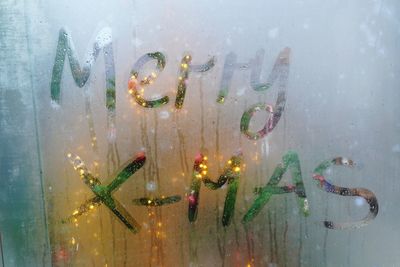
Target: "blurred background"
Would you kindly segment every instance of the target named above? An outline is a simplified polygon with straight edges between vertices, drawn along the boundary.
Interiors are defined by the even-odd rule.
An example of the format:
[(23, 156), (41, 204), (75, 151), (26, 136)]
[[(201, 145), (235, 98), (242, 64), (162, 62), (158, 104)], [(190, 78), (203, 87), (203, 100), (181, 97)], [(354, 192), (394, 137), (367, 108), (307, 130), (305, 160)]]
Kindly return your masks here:
[[(396, 266), (400, 262), (399, 249), (400, 232), (397, 228), (399, 219), (400, 130), (399, 79), (400, 4), (396, 0), (320, 1), (140, 1), (15, 0), (1, 0), (0, 5), (0, 225), (2, 266), (343, 266)], [(143, 227), (137, 235), (133, 233), (103, 204), (67, 223), (63, 223), (81, 204), (95, 196), (67, 159), (69, 153), (80, 156), (89, 171), (105, 184), (116, 176), (121, 167), (142, 151), (148, 156), (145, 165), (112, 194)], [(226, 227), (221, 224), (227, 185), (216, 191), (201, 186), (197, 222), (188, 221), (188, 202), (195, 158), (199, 152), (207, 155), (209, 175), (216, 182), (229, 158), (240, 150), (244, 156), (232, 224)], [(298, 207), (296, 193), (275, 195), (245, 228), (241, 221), (255, 199), (254, 188), (266, 185), (276, 167), (289, 150), (298, 154), (310, 215), (306, 218)], [(325, 176), (331, 183), (350, 188), (362, 187), (372, 191), (378, 199), (380, 213), (364, 227), (340, 230), (325, 228), (320, 221), (349, 222), (361, 220), (370, 210), (364, 199), (330, 194), (320, 189), (312, 176), (314, 169), (322, 162), (339, 156), (350, 158), (356, 163), (353, 167), (331, 167)], [(165, 55), (165, 67), (144, 90), (146, 100), (168, 95), (169, 102), (159, 107), (147, 108), (140, 106), (127, 90), (134, 63), (144, 55), (158, 51)], [(256, 103), (266, 103), (275, 106), (279, 92), (285, 92), (284, 110), (275, 128), (259, 140), (251, 140), (241, 132), (240, 124), (243, 113)], [(184, 55), (191, 55), (193, 65), (204, 64), (214, 57), (216, 65), (206, 72), (189, 72), (183, 108), (174, 107)], [(180, 195), (182, 200), (174, 204), (152, 207), (134, 205), (131, 200), (144, 197), (153, 198)], [(271, 114), (261, 111), (255, 113), (249, 126), (252, 131), (261, 130)], [(256, 91), (251, 85), (255, 77), (264, 83), (275, 75), (281, 77), (266, 91)], [(139, 69), (139, 80), (156, 71), (154, 59)], [(286, 70), (275, 72), (273, 66), (281, 66), (279, 55), (286, 47), (291, 50), (283, 59)], [(284, 186), (294, 182), (287, 171), (279, 185)], [(221, 89), (228, 91), (223, 103), (216, 102)], [(55, 83), (58, 74), (60, 78), (58, 100)], [(228, 63), (235, 56), (237, 65)]]

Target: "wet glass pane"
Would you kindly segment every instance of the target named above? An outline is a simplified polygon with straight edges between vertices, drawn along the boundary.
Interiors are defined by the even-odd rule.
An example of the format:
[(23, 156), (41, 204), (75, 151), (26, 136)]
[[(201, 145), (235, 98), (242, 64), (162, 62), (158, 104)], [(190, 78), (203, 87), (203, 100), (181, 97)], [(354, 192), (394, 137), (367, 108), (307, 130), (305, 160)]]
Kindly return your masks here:
[(21, 1), (1, 0), (0, 19), (0, 242), (1, 266), (342, 266), (396, 266), (400, 260), (397, 250), (400, 233), (397, 229), (400, 150), (400, 105), (398, 52), (400, 37), (399, 4), (395, 1), (163, 1), (111, 1), (43, 0)]

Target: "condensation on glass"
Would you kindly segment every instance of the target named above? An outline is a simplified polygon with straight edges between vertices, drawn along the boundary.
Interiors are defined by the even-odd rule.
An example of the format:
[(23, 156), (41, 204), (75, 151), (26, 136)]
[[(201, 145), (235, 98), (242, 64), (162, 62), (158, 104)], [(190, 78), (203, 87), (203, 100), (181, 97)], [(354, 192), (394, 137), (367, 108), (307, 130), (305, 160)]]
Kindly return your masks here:
[(397, 230), (400, 146), (400, 106), (398, 48), (400, 36), (399, 4), (395, 1), (356, 1), (349, 3), (308, 1), (205, 1), (201, 2), (161, 1), (25, 1), (2, 0), (0, 4), (0, 152), (1, 196), (0, 237), (1, 266), (395, 266), (400, 260), (397, 250), (400, 234)]

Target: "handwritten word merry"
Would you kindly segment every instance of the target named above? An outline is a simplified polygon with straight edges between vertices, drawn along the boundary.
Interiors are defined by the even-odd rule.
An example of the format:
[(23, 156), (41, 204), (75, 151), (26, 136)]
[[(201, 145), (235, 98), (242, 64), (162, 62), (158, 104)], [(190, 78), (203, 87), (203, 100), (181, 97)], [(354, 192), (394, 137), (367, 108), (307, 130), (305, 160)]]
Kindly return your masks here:
[[(289, 72), (290, 54), (290, 48), (285, 48), (278, 54), (271, 72), (265, 83), (260, 82), (261, 68), (265, 50), (258, 50), (255, 57), (247, 62), (237, 62), (237, 57), (234, 53), (230, 53), (226, 56), (221, 79), (221, 88), (218, 94), (217, 103), (224, 103), (229, 91), (234, 72), (238, 70), (250, 69), (250, 85), (256, 91), (265, 91), (275, 84), (278, 89), (278, 96), (274, 106), (266, 103), (257, 103), (253, 105), (243, 113), (240, 125), (241, 132), (250, 139), (255, 140), (262, 138), (272, 131), (279, 121), (285, 106), (286, 98), (286, 90)], [(89, 52), (86, 60), (82, 67), (78, 61), (71, 35), (64, 29), (60, 30), (56, 55), (52, 74), (51, 87), (51, 97), (55, 102), (60, 103), (61, 81), (66, 57), (68, 57), (69, 64), (74, 81), (78, 87), (83, 87), (89, 79), (93, 65), (102, 50), (104, 55), (106, 88), (105, 103), (108, 113), (109, 125), (114, 126), (115, 122), (116, 93), (115, 68), (113, 53), (111, 29), (105, 28), (99, 32), (93, 45), (93, 50)], [(165, 68), (166, 62), (165, 55), (160, 52), (146, 53), (136, 61), (131, 70), (131, 76), (128, 82), (128, 91), (139, 105), (146, 108), (155, 108), (163, 106), (169, 103), (169, 96), (164, 96), (154, 99), (144, 99), (143, 94), (145, 88), (155, 82), (160, 72)], [(189, 73), (203, 73), (211, 70), (215, 65), (215, 58), (211, 58), (205, 64), (197, 65), (192, 63), (192, 55), (184, 55), (181, 61), (179, 75), (177, 79), (177, 91), (175, 101), (175, 108), (180, 110), (183, 106), (188, 86)], [(257, 111), (265, 111), (270, 114), (263, 128), (256, 132), (251, 132), (249, 128), (250, 120)], [(151, 61), (155, 61), (154, 70), (149, 75), (139, 80), (139, 75), (145, 64)]]

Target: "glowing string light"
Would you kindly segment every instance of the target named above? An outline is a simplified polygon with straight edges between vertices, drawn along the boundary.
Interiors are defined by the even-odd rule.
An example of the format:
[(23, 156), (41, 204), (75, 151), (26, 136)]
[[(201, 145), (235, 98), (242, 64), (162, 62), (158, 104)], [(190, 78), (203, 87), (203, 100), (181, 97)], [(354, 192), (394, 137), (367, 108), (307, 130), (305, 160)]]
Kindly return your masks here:
[(211, 69), (215, 64), (215, 58), (211, 58), (208, 62), (202, 65), (191, 65), (191, 62), (192, 58), (190, 55), (186, 55), (182, 58), (180, 66), (180, 73), (178, 79), (178, 83), (177, 94), (175, 102), (175, 107), (180, 110), (183, 106), (185, 96), (187, 87), (187, 82), (189, 77), (189, 73), (192, 72), (196, 72), (200, 73), (205, 72)]
[(101, 184), (100, 180), (92, 175), (87, 169), (85, 163), (81, 160), (79, 156), (73, 156), (68, 154), (71, 163), (78, 172), (82, 180), (91, 190), (96, 196), (86, 201), (77, 209), (73, 212), (71, 216), (62, 221), (65, 222), (73, 222), (80, 216), (92, 210), (97, 206), (103, 204), (107, 206), (128, 229), (135, 233), (139, 232), (140, 226), (136, 221), (122, 205), (112, 197), (112, 193), (117, 189), (125, 182), (138, 170), (144, 165), (146, 158), (143, 152), (132, 161), (127, 163), (125, 167), (119, 172), (112, 181), (105, 186)]
[(179, 202), (181, 200), (181, 196), (177, 195), (172, 196), (157, 198), (151, 198), (145, 197), (132, 200), (133, 204), (143, 206), (160, 206), (172, 204)]
[[(143, 56), (135, 63), (131, 72), (131, 77), (128, 83), (128, 91), (134, 98), (137, 103), (143, 107), (150, 108), (156, 108), (166, 104), (169, 102), (169, 97), (165, 96), (152, 100), (148, 100), (144, 99), (142, 95), (144, 91), (144, 87), (154, 82), (158, 75), (164, 68), (166, 63), (165, 56), (160, 52), (155, 52), (153, 53), (148, 53)], [(149, 75), (145, 77), (140, 81), (138, 81), (139, 71), (145, 64), (152, 60), (156, 60), (156, 70)]]
[(329, 167), (334, 166), (346, 166), (350, 167), (354, 166), (353, 161), (349, 159), (341, 157), (338, 157), (331, 160), (324, 161), (314, 170), (313, 177), (316, 180), (318, 187), (327, 192), (343, 196), (361, 197), (364, 198), (369, 205), (369, 211), (367, 215), (361, 220), (353, 222), (341, 222), (339, 223), (326, 220), (323, 223), (326, 228), (331, 229), (341, 229), (358, 228), (366, 225), (377, 216), (379, 208), (377, 199), (374, 193), (367, 189), (363, 188), (349, 188), (337, 186), (332, 184), (325, 179), (324, 173)]
[(237, 192), (239, 184), (239, 180), (241, 173), (242, 156), (239, 154), (231, 157), (231, 158), (227, 163), (222, 174), (215, 183), (208, 176), (207, 158), (200, 153), (195, 160), (192, 175), (192, 180), (190, 188), (190, 192), (188, 198), (189, 205), (188, 212), (188, 217), (190, 222), (194, 222), (197, 218), (199, 199), (199, 194), (202, 181), (210, 190), (217, 190), (227, 183), (228, 185), (228, 191), (226, 195), (222, 219), (223, 226), (228, 226), (233, 218)]

